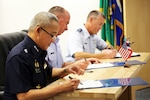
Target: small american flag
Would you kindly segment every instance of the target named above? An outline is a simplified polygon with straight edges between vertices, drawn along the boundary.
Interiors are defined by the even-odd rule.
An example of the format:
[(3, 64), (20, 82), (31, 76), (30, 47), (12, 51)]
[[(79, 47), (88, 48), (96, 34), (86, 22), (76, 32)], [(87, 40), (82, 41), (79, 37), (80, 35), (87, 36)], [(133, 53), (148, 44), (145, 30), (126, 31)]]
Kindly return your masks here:
[(127, 43), (125, 41), (122, 46), (119, 50), (119, 53), (124, 60), (127, 61), (128, 58), (130, 58), (132, 53), (132, 49), (128, 46), (127, 47)]

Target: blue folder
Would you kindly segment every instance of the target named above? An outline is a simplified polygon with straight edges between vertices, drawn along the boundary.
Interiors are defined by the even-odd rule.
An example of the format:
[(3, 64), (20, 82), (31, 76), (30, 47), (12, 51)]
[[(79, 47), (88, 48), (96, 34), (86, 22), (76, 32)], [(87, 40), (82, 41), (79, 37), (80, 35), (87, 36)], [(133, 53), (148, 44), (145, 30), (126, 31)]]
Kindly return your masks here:
[(81, 81), (82, 84), (79, 84), (78, 88), (76, 89), (85, 89), (100, 88), (106, 88), (111, 87), (126, 86), (130, 86), (145, 85), (149, 85), (149, 83), (148, 83), (142, 79), (140, 78), (114, 78), (110, 79), (98, 80), (91, 80)]
[(100, 80), (100, 81), (103, 85), (105, 87), (110, 87), (123, 86), (129, 86), (142, 85), (148, 85), (148, 83), (140, 78), (122, 78), (116, 79), (118, 78), (114, 79), (110, 79)]

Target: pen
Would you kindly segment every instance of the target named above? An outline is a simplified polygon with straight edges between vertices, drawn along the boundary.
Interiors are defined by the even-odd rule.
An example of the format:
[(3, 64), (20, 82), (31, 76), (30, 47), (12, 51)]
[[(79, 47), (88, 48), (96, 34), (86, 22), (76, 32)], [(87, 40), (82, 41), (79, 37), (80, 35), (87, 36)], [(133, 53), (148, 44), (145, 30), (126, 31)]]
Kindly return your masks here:
[[(70, 76), (69, 77), (70, 79), (74, 79)], [(82, 85), (84, 84), (80, 82), (81, 86)]]
[(88, 59), (84, 58), (85, 61), (88, 61), (86, 60)]

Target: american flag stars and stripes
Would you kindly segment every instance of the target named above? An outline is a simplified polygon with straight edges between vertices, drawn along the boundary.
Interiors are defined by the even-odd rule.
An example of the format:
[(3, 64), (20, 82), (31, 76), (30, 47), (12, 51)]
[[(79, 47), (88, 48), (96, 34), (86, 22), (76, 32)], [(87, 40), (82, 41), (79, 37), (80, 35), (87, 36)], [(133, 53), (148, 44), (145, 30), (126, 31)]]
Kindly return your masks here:
[(132, 51), (132, 49), (128, 46), (127, 45), (126, 41), (125, 41), (122, 46), (119, 50), (119, 53), (124, 60), (127, 61), (127, 59), (131, 57)]

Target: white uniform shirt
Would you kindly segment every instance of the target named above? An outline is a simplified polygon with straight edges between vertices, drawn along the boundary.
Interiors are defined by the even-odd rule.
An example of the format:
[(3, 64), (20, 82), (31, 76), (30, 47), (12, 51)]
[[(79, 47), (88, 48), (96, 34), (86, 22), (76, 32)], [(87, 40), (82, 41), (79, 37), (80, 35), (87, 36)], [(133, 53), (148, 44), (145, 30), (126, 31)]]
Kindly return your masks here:
[(59, 38), (57, 37), (54, 43), (53, 41), (48, 48), (47, 50), (47, 54), (46, 58), (45, 58), (47, 62), (48, 62), (51, 67), (60, 68), (61, 68), (64, 62), (62, 55), (60, 46), (58, 42), (59, 42)]
[(75, 61), (74, 57), (73, 59), (73, 54), (77, 52), (84, 52), (91, 53), (95, 53), (96, 48), (100, 50), (102, 50), (106, 48), (107, 47), (107, 43), (98, 36), (97, 34), (91, 35), (89, 33), (85, 27), (84, 24), (82, 27), (77, 29), (75, 32), (71, 33), (69, 37), (68, 36), (66, 55), (66, 61)]

